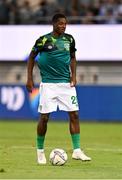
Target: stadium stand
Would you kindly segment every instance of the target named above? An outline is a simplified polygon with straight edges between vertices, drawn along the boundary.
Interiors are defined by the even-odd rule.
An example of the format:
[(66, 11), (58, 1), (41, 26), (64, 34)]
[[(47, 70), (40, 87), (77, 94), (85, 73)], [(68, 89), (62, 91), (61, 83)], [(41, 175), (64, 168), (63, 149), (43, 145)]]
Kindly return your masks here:
[(69, 25), (70, 24), (121, 24), (122, 22), (122, 0), (70, 0), (70, 4), (68, 0), (24, 0), (18, 1), (20, 0), (1, 0), (0, 3), (0, 24), (49, 24), (50, 22), (50, 18), (54, 13), (59, 12), (65, 13), (65, 14), (68, 18)]

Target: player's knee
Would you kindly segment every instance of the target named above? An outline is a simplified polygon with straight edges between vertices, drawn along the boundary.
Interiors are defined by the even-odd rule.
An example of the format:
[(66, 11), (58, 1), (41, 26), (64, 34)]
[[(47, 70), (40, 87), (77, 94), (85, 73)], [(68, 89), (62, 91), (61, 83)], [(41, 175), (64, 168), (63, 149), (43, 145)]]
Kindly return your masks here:
[(49, 115), (45, 114), (42, 114), (41, 116), (41, 120), (43, 123), (47, 123), (49, 118)]
[(78, 114), (78, 112), (70, 112), (69, 115), (70, 115), (70, 119), (71, 121), (75, 120), (75, 121), (79, 119)]

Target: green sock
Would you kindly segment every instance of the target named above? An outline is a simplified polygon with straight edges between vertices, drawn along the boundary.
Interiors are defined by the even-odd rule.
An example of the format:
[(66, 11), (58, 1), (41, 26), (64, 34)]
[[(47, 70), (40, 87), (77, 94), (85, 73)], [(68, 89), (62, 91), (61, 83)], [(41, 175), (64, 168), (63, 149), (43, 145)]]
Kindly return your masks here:
[(45, 136), (43, 136), (37, 135), (37, 148), (40, 149), (44, 149), (44, 142)]
[(77, 134), (71, 134), (72, 141), (73, 145), (73, 149), (81, 148), (80, 147), (80, 134), (79, 133)]

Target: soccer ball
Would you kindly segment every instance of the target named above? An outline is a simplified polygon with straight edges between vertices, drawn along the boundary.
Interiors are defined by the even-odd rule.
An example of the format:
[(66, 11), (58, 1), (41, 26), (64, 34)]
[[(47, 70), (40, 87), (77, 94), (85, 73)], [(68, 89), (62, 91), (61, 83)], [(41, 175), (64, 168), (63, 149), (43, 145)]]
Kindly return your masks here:
[(67, 154), (63, 149), (55, 148), (57, 149), (53, 149), (50, 154), (49, 159), (52, 165), (54, 165), (61, 166), (65, 164), (68, 158)]

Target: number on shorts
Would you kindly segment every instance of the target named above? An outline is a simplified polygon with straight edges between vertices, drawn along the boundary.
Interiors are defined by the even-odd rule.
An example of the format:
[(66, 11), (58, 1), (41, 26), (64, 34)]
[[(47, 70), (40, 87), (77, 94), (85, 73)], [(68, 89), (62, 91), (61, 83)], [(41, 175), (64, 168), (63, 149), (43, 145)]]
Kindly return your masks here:
[(77, 104), (77, 97), (75, 96), (71, 96), (72, 104)]

